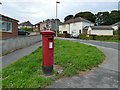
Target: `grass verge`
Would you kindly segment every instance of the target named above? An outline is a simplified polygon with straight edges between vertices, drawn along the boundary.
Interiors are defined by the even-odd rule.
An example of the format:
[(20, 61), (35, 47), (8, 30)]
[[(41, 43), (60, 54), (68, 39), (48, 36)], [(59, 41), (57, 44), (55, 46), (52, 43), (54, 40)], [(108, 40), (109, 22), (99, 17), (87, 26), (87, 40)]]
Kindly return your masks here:
[(56, 78), (52, 77), (50, 78), (46, 78), (42, 76), (42, 69), (41, 71), (42, 63), (42, 47), (40, 47), (29, 55), (22, 58), (18, 60), (14, 63), (6, 67), (2, 70), (2, 87), (5, 88), (42, 88), (48, 85), (56, 79), (57, 79), (63, 76), (72, 76), (78, 73), (78, 71), (85, 71), (86, 69), (90, 69), (89, 70), (93, 67), (97, 67), (99, 63), (101, 63), (103, 60), (105, 56), (100, 50), (95, 47), (88, 45), (83, 44), (76, 42), (67, 41), (59, 40), (55, 40), (54, 54), (54, 64), (59, 65), (65, 68), (63, 72), (61, 74), (56, 74), (55, 70), (54, 73), (56, 76)]

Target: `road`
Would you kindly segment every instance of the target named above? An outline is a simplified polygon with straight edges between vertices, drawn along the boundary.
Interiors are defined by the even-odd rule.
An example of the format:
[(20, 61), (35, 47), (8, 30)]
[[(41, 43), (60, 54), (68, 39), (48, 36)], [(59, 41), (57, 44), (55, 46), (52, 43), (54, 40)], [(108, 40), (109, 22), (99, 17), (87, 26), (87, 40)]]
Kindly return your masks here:
[(118, 45), (119, 45), (118, 43), (108, 42), (93, 41), (87, 40), (72, 39), (68, 38), (58, 38), (56, 39), (69, 40), (74, 42), (78, 42), (83, 43), (89, 45), (95, 46), (102, 51), (103, 51), (103, 52), (106, 56), (105, 64), (100, 64), (99, 67), (94, 70), (94, 72), (89, 73), (85, 75), (79, 76), (81, 75), (74, 76), (70, 78), (68, 78), (60, 79), (56, 81), (51, 85), (46, 88), (102, 88), (102, 89), (103, 90), (103, 88), (113, 88), (112, 90), (117, 90), (118, 86), (118, 78), (120, 78), (118, 75), (118, 55), (120, 48), (118, 51)]

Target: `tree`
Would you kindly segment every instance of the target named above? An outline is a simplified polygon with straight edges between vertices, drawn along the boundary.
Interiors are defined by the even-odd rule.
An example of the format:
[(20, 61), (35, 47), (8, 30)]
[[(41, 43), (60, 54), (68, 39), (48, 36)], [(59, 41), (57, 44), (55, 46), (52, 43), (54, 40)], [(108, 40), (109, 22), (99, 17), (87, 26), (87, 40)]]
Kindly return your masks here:
[(92, 22), (95, 22), (95, 15), (93, 13), (89, 12), (80, 12), (76, 14), (75, 17), (75, 18), (80, 17), (81, 17), (88, 20)]
[(108, 11), (104, 12), (99, 12), (96, 14), (95, 15), (96, 20), (95, 21), (96, 25), (111, 25), (119, 21), (120, 21), (120, 11), (114, 10), (113, 11), (112, 10), (110, 14)]
[[(60, 19), (57, 19), (57, 21), (60, 21)], [(56, 19), (55, 20), (56, 22)]]
[(96, 14), (95, 15), (96, 20), (95, 21), (96, 25), (110, 25), (111, 24), (111, 20), (109, 12), (99, 12)]
[(64, 20), (65, 21), (67, 21), (73, 18), (75, 16), (71, 15), (69, 15), (65, 17)]
[(120, 21), (120, 11), (116, 10), (112, 10), (114, 11), (111, 11), (110, 16), (112, 20), (112, 24), (113, 24)]

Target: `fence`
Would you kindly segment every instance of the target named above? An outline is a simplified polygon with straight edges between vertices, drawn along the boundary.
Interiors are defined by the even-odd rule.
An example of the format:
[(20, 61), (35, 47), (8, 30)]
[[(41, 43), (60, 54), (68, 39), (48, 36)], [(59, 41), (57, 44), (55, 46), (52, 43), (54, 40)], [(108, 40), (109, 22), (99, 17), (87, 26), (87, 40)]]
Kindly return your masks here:
[(14, 51), (18, 49), (23, 48), (38, 42), (42, 40), (42, 35), (38, 34), (40, 35), (25, 36), (19, 36), (15, 38), (3, 39), (2, 42), (2, 55), (4, 55), (10, 52)]

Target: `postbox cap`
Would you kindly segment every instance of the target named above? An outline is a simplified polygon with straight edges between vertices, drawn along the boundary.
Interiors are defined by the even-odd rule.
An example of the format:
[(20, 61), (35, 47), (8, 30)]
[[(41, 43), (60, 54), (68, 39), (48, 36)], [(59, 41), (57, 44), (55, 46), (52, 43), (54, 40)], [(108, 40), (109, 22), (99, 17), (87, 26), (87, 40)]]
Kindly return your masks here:
[(41, 31), (40, 34), (44, 34), (48, 35), (51, 34), (49, 35), (54, 34), (56, 33), (52, 31)]

